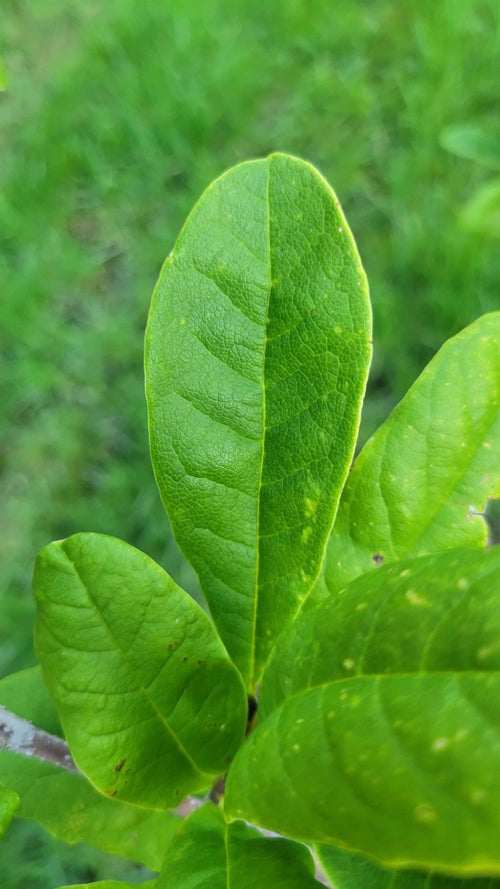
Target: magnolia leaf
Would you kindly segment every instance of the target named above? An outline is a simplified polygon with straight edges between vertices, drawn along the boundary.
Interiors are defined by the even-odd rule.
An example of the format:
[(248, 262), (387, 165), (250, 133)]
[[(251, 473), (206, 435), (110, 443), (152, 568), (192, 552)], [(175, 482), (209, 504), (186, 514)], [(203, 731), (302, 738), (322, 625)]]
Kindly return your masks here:
[(264, 837), (256, 830), (240, 822), (227, 825), (221, 811), (210, 803), (195, 811), (179, 828), (168, 852), (156, 885), (157, 889), (200, 889), (205, 886), (214, 889), (262, 889), (265, 885), (277, 889), (318, 889), (319, 885), (314, 876), (315, 867), (310, 853), (305, 846), (285, 839)]
[(0, 837), (2, 837), (7, 829), (19, 805), (19, 796), (12, 790), (0, 783)]
[[(0, 751), (0, 781), (19, 796), (20, 805), (16, 815), (27, 820), (35, 821), (54, 836), (70, 844), (85, 842), (109, 854), (118, 855), (144, 864), (154, 870), (159, 869), (169, 842), (179, 823), (179, 818), (168, 812), (160, 813), (108, 799), (96, 791), (84, 776), (66, 771), (54, 765), (6, 751)], [(40, 668), (36, 667), (13, 674), (0, 681), (0, 704), (11, 709), (15, 707), (20, 715), (33, 721), (39, 727), (51, 732), (58, 731), (58, 721), (55, 709), (42, 680)]]
[(174, 806), (188, 793), (205, 789), (226, 767), (244, 736), (247, 708), (245, 689), (213, 627), (201, 608), (151, 559), (118, 539), (96, 534), (80, 534), (45, 547), (38, 556), (34, 581), (38, 607), (35, 641), (44, 677), (56, 704), (69, 745), (77, 765), (99, 790), (110, 797), (158, 809)]
[[(465, 550), (417, 559), (380, 570), (378, 575), (359, 579), (340, 594), (338, 611), (334, 602), (318, 606), (302, 622), (302, 647), (289, 630), (289, 648), (282, 647), (264, 680), (263, 699), (264, 718), (237, 755), (229, 771), (224, 808), (229, 818), (241, 818), (302, 841), (345, 846), (393, 867), (423, 868), (463, 876), (500, 876), (500, 611), (498, 597), (500, 581), (500, 550), (485, 552)], [(301, 658), (289, 685), (277, 682), (277, 669), (291, 670), (294, 657)]]
[(169, 812), (157, 812), (109, 799), (99, 794), (84, 776), (65, 771), (54, 765), (6, 751), (0, 751), (0, 780), (19, 794), (20, 804), (16, 816), (39, 824), (52, 835), (71, 845), (84, 842), (110, 854), (120, 856), (144, 864), (154, 870), (160, 867), (166, 848), (178, 825), (180, 818)]
[(365, 446), (354, 463), (343, 493), (335, 525), (327, 546), (324, 569), (313, 595), (317, 598), (336, 592), (360, 574), (376, 568), (384, 561), (394, 561), (408, 555), (416, 555), (464, 546), (485, 546), (488, 528), (482, 516), (488, 497), (500, 497), (500, 311), (484, 316), (446, 343), (426, 368), (401, 402)]
[(325, 873), (329, 877), (336, 889), (500, 889), (500, 879), (491, 878), (463, 879), (422, 871), (395, 870), (381, 867), (374, 862), (357, 855), (329, 846), (315, 846), (315, 852)]
[(353, 452), (371, 352), (371, 319), (367, 283), (352, 237), (334, 193), (313, 166), (295, 158), (276, 153), (266, 159), (239, 164), (213, 183), (197, 203), (164, 267), (153, 298), (146, 339), (146, 379), (152, 455), (157, 481), (179, 545), (195, 568), (222, 639), (252, 691), (277, 635), (295, 614), (316, 579)]
[(497, 673), (431, 673), (407, 675), (359, 676), (347, 681), (336, 681), (295, 695), (258, 726), (238, 753), (230, 769), (226, 786), (225, 811), (229, 818), (244, 818), (255, 824), (305, 842), (338, 845), (357, 850), (389, 866), (433, 869), (460, 875), (500, 875), (500, 707), (500, 677)]
[(382, 567), (377, 572), (359, 577), (338, 594), (301, 613), (293, 624), (280, 637), (266, 668), (259, 698), (259, 713), (261, 720), (297, 692), (336, 680), (342, 680), (359, 675), (377, 675), (455, 670), (468, 671), (500, 670), (500, 548), (487, 551), (466, 549), (409, 559)]

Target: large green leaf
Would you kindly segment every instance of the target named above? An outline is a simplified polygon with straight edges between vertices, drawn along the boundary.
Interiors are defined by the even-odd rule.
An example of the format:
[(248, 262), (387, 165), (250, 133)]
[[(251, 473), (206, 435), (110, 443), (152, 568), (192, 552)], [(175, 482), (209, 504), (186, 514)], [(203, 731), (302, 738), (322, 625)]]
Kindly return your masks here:
[(0, 838), (2, 837), (11, 821), (19, 804), (19, 796), (11, 789), (0, 784)]
[(259, 711), (261, 719), (297, 692), (333, 681), (356, 676), (455, 670), (468, 671), (500, 670), (500, 548), (487, 551), (462, 549), (403, 561), (380, 567), (377, 572), (359, 577), (338, 594), (301, 613), (296, 620), (280, 637), (267, 665), (259, 698)]
[(55, 701), (70, 748), (79, 767), (104, 794), (160, 810), (176, 804), (187, 794), (204, 788), (225, 769), (244, 736), (247, 707), (245, 688), (206, 614), (153, 560), (118, 539), (95, 534), (80, 534), (44, 548), (37, 559), (34, 582), (38, 605), (35, 643), (47, 686)]
[(381, 867), (375, 863), (360, 856), (329, 846), (317, 846), (315, 850), (324, 871), (331, 880), (336, 889), (500, 889), (500, 880), (495, 878), (463, 879), (422, 871), (395, 870)]
[[(347, 599), (342, 619), (321, 605), (311, 625), (304, 624), (303, 649), (294, 687), (312, 684), (310, 689), (296, 692), (263, 720), (238, 753), (230, 769), (226, 789), (225, 808), (230, 818), (242, 818), (300, 840), (346, 846), (392, 866), (421, 867), (462, 875), (500, 875), (500, 551), (463, 550), (382, 569), (378, 575), (357, 580), (338, 597)], [(332, 630), (319, 637), (326, 666), (321, 668), (321, 652), (314, 651), (314, 636), (324, 618)], [(290, 656), (282, 655), (281, 668), (287, 671), (300, 648), (292, 637)], [(381, 582), (370, 601), (370, 580)], [(310, 677), (306, 654), (310, 649), (312, 663)], [(278, 703), (284, 689), (276, 683)]]
[(444, 345), (390, 416), (367, 443), (356, 460), (344, 489), (335, 525), (327, 546), (324, 570), (314, 593), (316, 597), (337, 591), (358, 575), (375, 568), (382, 560), (393, 561), (406, 555), (440, 551), (462, 546), (483, 546), (488, 533), (482, 516), (488, 497), (500, 497), (500, 311), (482, 317)]
[(221, 811), (211, 804), (207, 804), (191, 815), (178, 829), (156, 884), (157, 889), (232, 889), (261, 889), (266, 886), (275, 889), (320, 889), (314, 877), (314, 864), (310, 853), (305, 846), (285, 839), (264, 837), (256, 830), (240, 822), (227, 825)]
[[(53, 835), (71, 844), (86, 842), (110, 854), (117, 855), (145, 864), (154, 870), (159, 870), (168, 843), (179, 823), (179, 818), (168, 812), (159, 813), (109, 799), (97, 792), (84, 776), (68, 772), (54, 765), (0, 750), (0, 781), (19, 795), (20, 805), (16, 815), (38, 823)], [(28, 719), (47, 731), (58, 731), (58, 719), (55, 709), (41, 678), (40, 668), (36, 667), (16, 673), (0, 681), (0, 703)]]
[(195, 567), (224, 643), (251, 687), (257, 681), (275, 637), (296, 612), (316, 578), (354, 448), (370, 356), (371, 321), (366, 279), (351, 235), (333, 191), (313, 167), (295, 158), (276, 153), (268, 158), (239, 165), (214, 182), (195, 206), (163, 270), (153, 298), (146, 340), (146, 383), (149, 411), (152, 458), (159, 487), (180, 546)]

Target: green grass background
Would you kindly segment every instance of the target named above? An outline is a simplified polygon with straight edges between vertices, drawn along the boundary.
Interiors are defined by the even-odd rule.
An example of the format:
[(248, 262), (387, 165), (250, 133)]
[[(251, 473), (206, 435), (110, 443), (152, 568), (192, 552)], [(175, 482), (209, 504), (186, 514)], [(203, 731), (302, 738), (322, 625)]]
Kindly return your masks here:
[[(83, 529), (113, 533), (146, 550), (193, 592), (197, 583), (173, 544), (150, 470), (142, 373), (142, 345), (150, 295), (161, 266), (189, 209), (207, 184), (231, 164), (277, 150), (297, 153), (317, 165), (338, 193), (359, 247), (370, 280), (374, 313), (375, 355), (363, 428), (364, 437), (386, 414), (443, 341), (482, 313), (498, 307), (499, 246), (489, 225), (465, 225), (461, 208), (488, 180), (489, 170), (478, 161), (446, 151), (442, 137), (447, 128), (465, 125), (487, 132), (498, 108), (498, 71), (500, 67), (500, 6), (497, 0), (368, 0), (364, 2), (321, 0), (169, 0), (1, 0), (0, 39), (7, 86), (0, 99), (0, 675), (33, 663), (31, 576), (35, 552), (48, 541)], [(69, 854), (25, 825), (15, 824), (0, 850), (0, 885), (46, 889), (62, 882), (112, 874), (103, 857), (82, 849)], [(31, 877), (18, 863), (33, 854)], [(113, 862), (113, 875), (129, 874)]]

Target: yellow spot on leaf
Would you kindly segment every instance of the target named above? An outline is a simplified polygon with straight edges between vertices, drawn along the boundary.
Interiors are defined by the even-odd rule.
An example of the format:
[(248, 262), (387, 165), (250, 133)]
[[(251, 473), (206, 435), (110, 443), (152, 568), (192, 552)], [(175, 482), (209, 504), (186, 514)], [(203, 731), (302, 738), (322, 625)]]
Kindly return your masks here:
[(429, 607), (429, 602), (427, 598), (419, 594), (414, 590), (408, 590), (405, 595), (408, 602), (412, 605), (418, 607)]

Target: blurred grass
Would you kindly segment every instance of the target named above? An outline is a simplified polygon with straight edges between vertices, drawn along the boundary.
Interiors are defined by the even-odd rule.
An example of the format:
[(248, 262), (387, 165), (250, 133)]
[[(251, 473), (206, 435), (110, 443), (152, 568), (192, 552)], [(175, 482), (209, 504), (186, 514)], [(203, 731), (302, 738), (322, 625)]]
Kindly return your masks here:
[(473, 160), (457, 157), (441, 146), (441, 133), (491, 116), (497, 107), (500, 48), (500, 7), (497, 0), (411, 0), (404, 4), (381, 0), (364, 3), (294, 0), (275, 0), (266, 5), (244, 0), (175, 0), (110, 0), (105, 4), (92, 0), (3, 0), (1, 19), (2, 52), (8, 87), (0, 96), (0, 283), (1, 305), (0, 443), (1, 553), (0, 602), (0, 674), (33, 663), (31, 575), (35, 552), (46, 542), (82, 529), (113, 533), (146, 550), (193, 592), (197, 583), (171, 541), (149, 464), (142, 372), (142, 342), (150, 295), (160, 268), (189, 209), (206, 185), (229, 165), (277, 149), (298, 154), (315, 163), (336, 189), (358, 243), (371, 284), (375, 329), (375, 356), (362, 435), (380, 421), (443, 341), (481, 313), (498, 307), (499, 248), (484, 230), (469, 230), (459, 220), (462, 205), (488, 181), (488, 170)]

